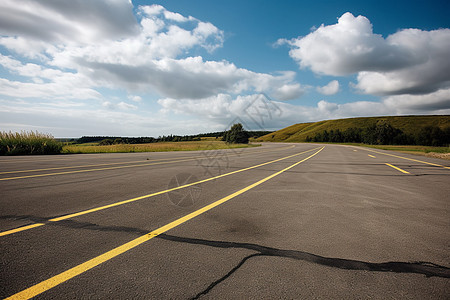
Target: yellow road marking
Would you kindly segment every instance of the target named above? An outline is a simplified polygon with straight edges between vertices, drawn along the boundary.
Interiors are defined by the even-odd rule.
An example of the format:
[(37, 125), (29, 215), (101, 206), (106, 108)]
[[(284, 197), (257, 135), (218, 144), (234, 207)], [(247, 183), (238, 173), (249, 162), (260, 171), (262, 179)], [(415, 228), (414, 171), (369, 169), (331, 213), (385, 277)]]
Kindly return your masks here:
[[(58, 161), (66, 161), (71, 159), (67, 156), (71, 156), (73, 155), (68, 155), (64, 157), (59, 156), (51, 159), (46, 158), (46, 159), (41, 158), (40, 160), (39, 158), (31, 159), (25, 158), (21, 159), (1, 160), (0, 159), (0, 164), (9, 163), (14, 163), (35, 162), (42, 162), (53, 161), (51, 162)], [(276, 148), (277, 149), (263, 150), (266, 151), (271, 151), (282, 150), (295, 147), (295, 145), (289, 145), (291, 146)], [(213, 150), (224, 150), (243, 149), (241, 148), (232, 148), (228, 149), (210, 149)], [(143, 154), (146, 153), (157, 153), (155, 152), (138, 152)], [(109, 154), (107, 153), (92, 153), (95, 154)], [(123, 153), (108, 153), (111, 154), (125, 154)], [(204, 150), (207, 151), (211, 151), (209, 150)], [(250, 148), (248, 149), (252, 149), (254, 148)], [(201, 151), (203, 150), (198, 150)], [(79, 155), (81, 154), (76, 154)]]
[(424, 161), (408, 158), (396, 155), (385, 153), (369, 149), (363, 149), (365, 150), (380, 154), (387, 155), (389, 156), (403, 159), (413, 161), (430, 165), (441, 167), (446, 169), (450, 169), (450, 167), (437, 164)]
[(377, 158), (374, 156), (369, 154), (368, 156), (373, 158)]
[(401, 172), (406, 174), (410, 174), (410, 173), (400, 168), (395, 166), (388, 163), (385, 163), (386, 165), (391, 167)]
[[(138, 197), (126, 200), (113, 203), (108, 205), (102, 206), (79, 212), (55, 218), (48, 220), (51, 222), (55, 222), (83, 215), (121, 205), (152, 197), (166, 193), (184, 188), (203, 183), (227, 176), (256, 168), (270, 164), (290, 158), (309, 152), (316, 150), (317, 148), (308, 150), (285, 157), (242, 169), (223, 174), (213, 177), (169, 189)], [(33, 228), (31, 224), (27, 226), (21, 227), (6, 231), (0, 232), (0, 236), (4, 236), (23, 231)], [(42, 224), (38, 226), (45, 225)]]
[(230, 200), (263, 183), (311, 158), (323, 150), (324, 146), (318, 151), (304, 159), (295, 163), (290, 166), (236, 192), (225, 197), (202, 208), (172, 222), (122, 245), (115, 248), (90, 260), (83, 263), (61, 273), (15, 294), (7, 298), (8, 300), (15, 299), (29, 299), (38, 295), (58, 285), (83, 273), (115, 257), (128, 251), (153, 238), (190, 220), (216, 207), (221, 204)]
[[(179, 162), (191, 161), (201, 159), (199, 160), (208, 159), (212, 158), (207, 156), (201, 157), (203, 156), (199, 156), (194, 158), (182, 159), (174, 160), (166, 162), (148, 163), (137, 164), (124, 166), (118, 166), (102, 168), (83, 170), (69, 171), (53, 173), (41, 174), (30, 175), (13, 177), (4, 178), (0, 178), (0, 181), (31, 178), (52, 176), (61, 175), (73, 174), (78, 173), (99, 171), (106, 170), (136, 167), (154, 165)], [(268, 152), (273, 151), (282, 150), (294, 147), (296, 146), (294, 145), (283, 148), (265, 150), (249, 153), (243, 155), (248, 155), (258, 153)], [(228, 154), (228, 156), (236, 156), (242, 154)], [(18, 171), (16, 172), (12, 172), (10, 173), (28, 172), (26, 171)], [(40, 171), (38, 170), (27, 170), (30, 171)], [(170, 160), (168, 159), (161, 159), (164, 160)], [(7, 173), (9, 172), (4, 172)]]
[(2, 232), (0, 232), (0, 236), (4, 236), (18, 232), (24, 231), (27, 230), (38, 227), (45, 225), (44, 223), (37, 223), (33, 224), (25, 226), (10, 230)]
[(90, 172), (98, 171), (115, 169), (119, 169), (135, 167), (139, 167), (153, 165), (166, 164), (179, 162), (183, 162), (197, 160), (195, 159), (181, 159), (183, 160), (179, 160), (164, 162), (148, 163), (142, 164), (138, 164), (122, 166), (107, 167), (103, 168), (99, 168), (83, 170), (69, 171), (53, 173), (40, 174), (21, 176), (16, 177), (0, 178), (0, 181), (31, 178), (42, 177), (61, 175), (72, 174)]
[(355, 152), (357, 152), (357, 150), (352, 150)]
[[(0, 174), (22, 173), (33, 172), (45, 171), (52, 170), (68, 169), (79, 168), (91, 167), (102, 166), (117, 165), (122, 164), (143, 163), (145, 163), (157, 161), (162, 161), (173, 160), (173, 158), (171, 159), (164, 159), (144, 160), (134, 161), (124, 162), (108, 163), (100, 164), (80, 165), (74, 166), (58, 167), (46, 168), (38, 169), (22, 170), (14, 171), (0, 172)], [(178, 157), (180, 158), (175, 158), (177, 159), (192, 158), (194, 157)]]

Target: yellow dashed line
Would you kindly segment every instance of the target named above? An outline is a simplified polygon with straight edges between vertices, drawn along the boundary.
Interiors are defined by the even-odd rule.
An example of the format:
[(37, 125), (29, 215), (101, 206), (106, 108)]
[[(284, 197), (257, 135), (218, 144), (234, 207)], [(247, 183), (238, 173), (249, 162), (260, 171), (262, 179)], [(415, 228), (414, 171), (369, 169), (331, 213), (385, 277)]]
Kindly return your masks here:
[(406, 174), (410, 174), (410, 173), (400, 168), (395, 166), (388, 163), (386, 163), (386, 165), (395, 169), (401, 172)]
[(399, 158), (407, 160), (413, 161), (430, 165), (435, 166), (441, 167), (446, 169), (450, 169), (450, 167), (437, 164), (424, 161), (408, 158), (396, 155), (385, 153), (369, 149), (365, 149), (365, 150), (376, 153), (386, 155), (393, 157)]

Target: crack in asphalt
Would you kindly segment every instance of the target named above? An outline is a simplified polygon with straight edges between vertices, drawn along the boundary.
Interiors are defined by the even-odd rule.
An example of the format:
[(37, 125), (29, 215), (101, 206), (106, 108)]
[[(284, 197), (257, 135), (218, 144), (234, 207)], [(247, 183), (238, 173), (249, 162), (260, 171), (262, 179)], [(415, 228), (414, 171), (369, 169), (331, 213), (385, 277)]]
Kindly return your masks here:
[[(215, 287), (233, 274), (247, 262), (251, 258), (263, 256), (288, 258), (311, 263), (328, 267), (346, 270), (364, 271), (421, 274), (427, 277), (433, 277), (450, 278), (450, 268), (430, 262), (421, 261), (411, 262), (401, 262), (395, 261), (376, 263), (357, 260), (321, 256), (315, 254), (297, 250), (288, 250), (269, 247), (251, 243), (220, 241), (183, 237), (165, 234), (160, 234), (156, 238), (162, 239), (168, 241), (226, 249), (245, 249), (257, 252), (245, 257), (225, 275), (211, 283), (207, 288), (200, 292), (191, 299), (197, 299), (207, 294)], [(87, 230), (111, 232), (124, 232), (137, 235), (144, 235), (150, 232), (147, 230), (123, 226), (104, 226), (88, 222), (81, 222), (73, 220), (65, 220), (57, 222), (48, 222), (48, 225), (78, 229)], [(0, 216), (0, 219), (11, 219), (20, 220), (27, 219), (36, 222), (46, 222), (47, 218), (27, 215), (25, 216)]]
[(248, 256), (244, 258), (233, 268), (226, 274), (222, 277), (212, 283), (204, 290), (200, 292), (195, 296), (189, 299), (198, 299), (204, 295), (208, 294), (211, 290), (219, 284), (224, 281), (240, 268), (245, 262), (251, 258), (259, 256), (263, 256), (263, 254), (257, 253)]
[(199, 293), (191, 299), (197, 299), (211, 291), (216, 286), (228, 278), (240, 268), (245, 262), (251, 258), (259, 256), (266, 256), (288, 258), (304, 261), (320, 265), (339, 269), (361, 271), (382, 272), (405, 273), (413, 273), (425, 275), (427, 277), (437, 277), (450, 278), (450, 268), (429, 262), (420, 261), (414, 262), (390, 262), (376, 263), (354, 260), (338, 258), (326, 257), (302, 251), (294, 250), (286, 250), (262, 246), (257, 244), (206, 240), (201, 239), (178, 237), (165, 234), (160, 234), (158, 238), (171, 241), (181, 242), (198, 245), (202, 245), (220, 248), (238, 248), (252, 250), (258, 252), (244, 258), (230, 271), (222, 277), (212, 283), (204, 290)]

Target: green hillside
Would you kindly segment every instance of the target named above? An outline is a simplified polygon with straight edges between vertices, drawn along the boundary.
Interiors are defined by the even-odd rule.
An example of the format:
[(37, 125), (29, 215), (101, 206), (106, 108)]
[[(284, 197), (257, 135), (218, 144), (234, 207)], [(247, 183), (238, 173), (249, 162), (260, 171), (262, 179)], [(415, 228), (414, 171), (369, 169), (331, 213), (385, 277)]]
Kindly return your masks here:
[(442, 116), (399, 116), (377, 117), (367, 117), (343, 119), (321, 121), (310, 123), (302, 123), (296, 124), (258, 138), (256, 141), (263, 142), (305, 142), (307, 137), (314, 137), (315, 135), (324, 131), (337, 130), (343, 131), (349, 128), (366, 128), (378, 123), (383, 122), (390, 124), (392, 126), (401, 130), (406, 134), (414, 134), (423, 128), (429, 126), (435, 126), (439, 127), (443, 130), (450, 127), (450, 115), (444, 115)]

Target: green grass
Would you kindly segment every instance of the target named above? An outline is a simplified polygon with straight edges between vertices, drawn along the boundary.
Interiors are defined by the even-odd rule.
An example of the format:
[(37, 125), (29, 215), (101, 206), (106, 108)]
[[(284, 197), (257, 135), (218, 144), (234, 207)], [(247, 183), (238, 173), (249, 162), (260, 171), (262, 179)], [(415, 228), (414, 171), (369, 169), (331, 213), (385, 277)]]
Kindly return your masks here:
[(21, 133), (5, 132), (0, 132), (0, 155), (32, 155), (53, 154), (57, 154), (61, 152), (62, 148), (62, 143), (55, 140), (53, 136), (46, 134), (31, 131), (31, 132), (22, 131)]
[(349, 128), (365, 128), (377, 123), (377, 122), (384, 121), (392, 126), (401, 130), (406, 134), (413, 134), (420, 130), (421, 128), (429, 126), (437, 126), (443, 129), (450, 127), (450, 118), (449, 114), (444, 116), (403, 116), (381, 117), (354, 118), (344, 119), (330, 120), (311, 123), (299, 123), (266, 135), (255, 140), (258, 142), (264, 142), (268, 141), (275, 142), (304, 142), (308, 136), (313, 138), (317, 133), (321, 133), (325, 130), (338, 130), (343, 131)]
[(359, 144), (355, 144), (355, 145), (384, 150), (388, 150), (404, 152), (408, 152), (429, 153), (444, 153), (442, 154), (450, 153), (450, 147), (437, 147), (429, 146), (401, 145), (371, 145)]
[(62, 153), (72, 154), (91, 153), (118, 153), (141, 152), (155, 152), (178, 151), (214, 150), (221, 149), (242, 148), (259, 146), (260, 145), (234, 144), (230, 144), (220, 141), (207, 141), (168, 142), (164, 142), (144, 144), (127, 144), (105, 145), (104, 146), (79, 144), (77, 145), (67, 145), (63, 147)]

